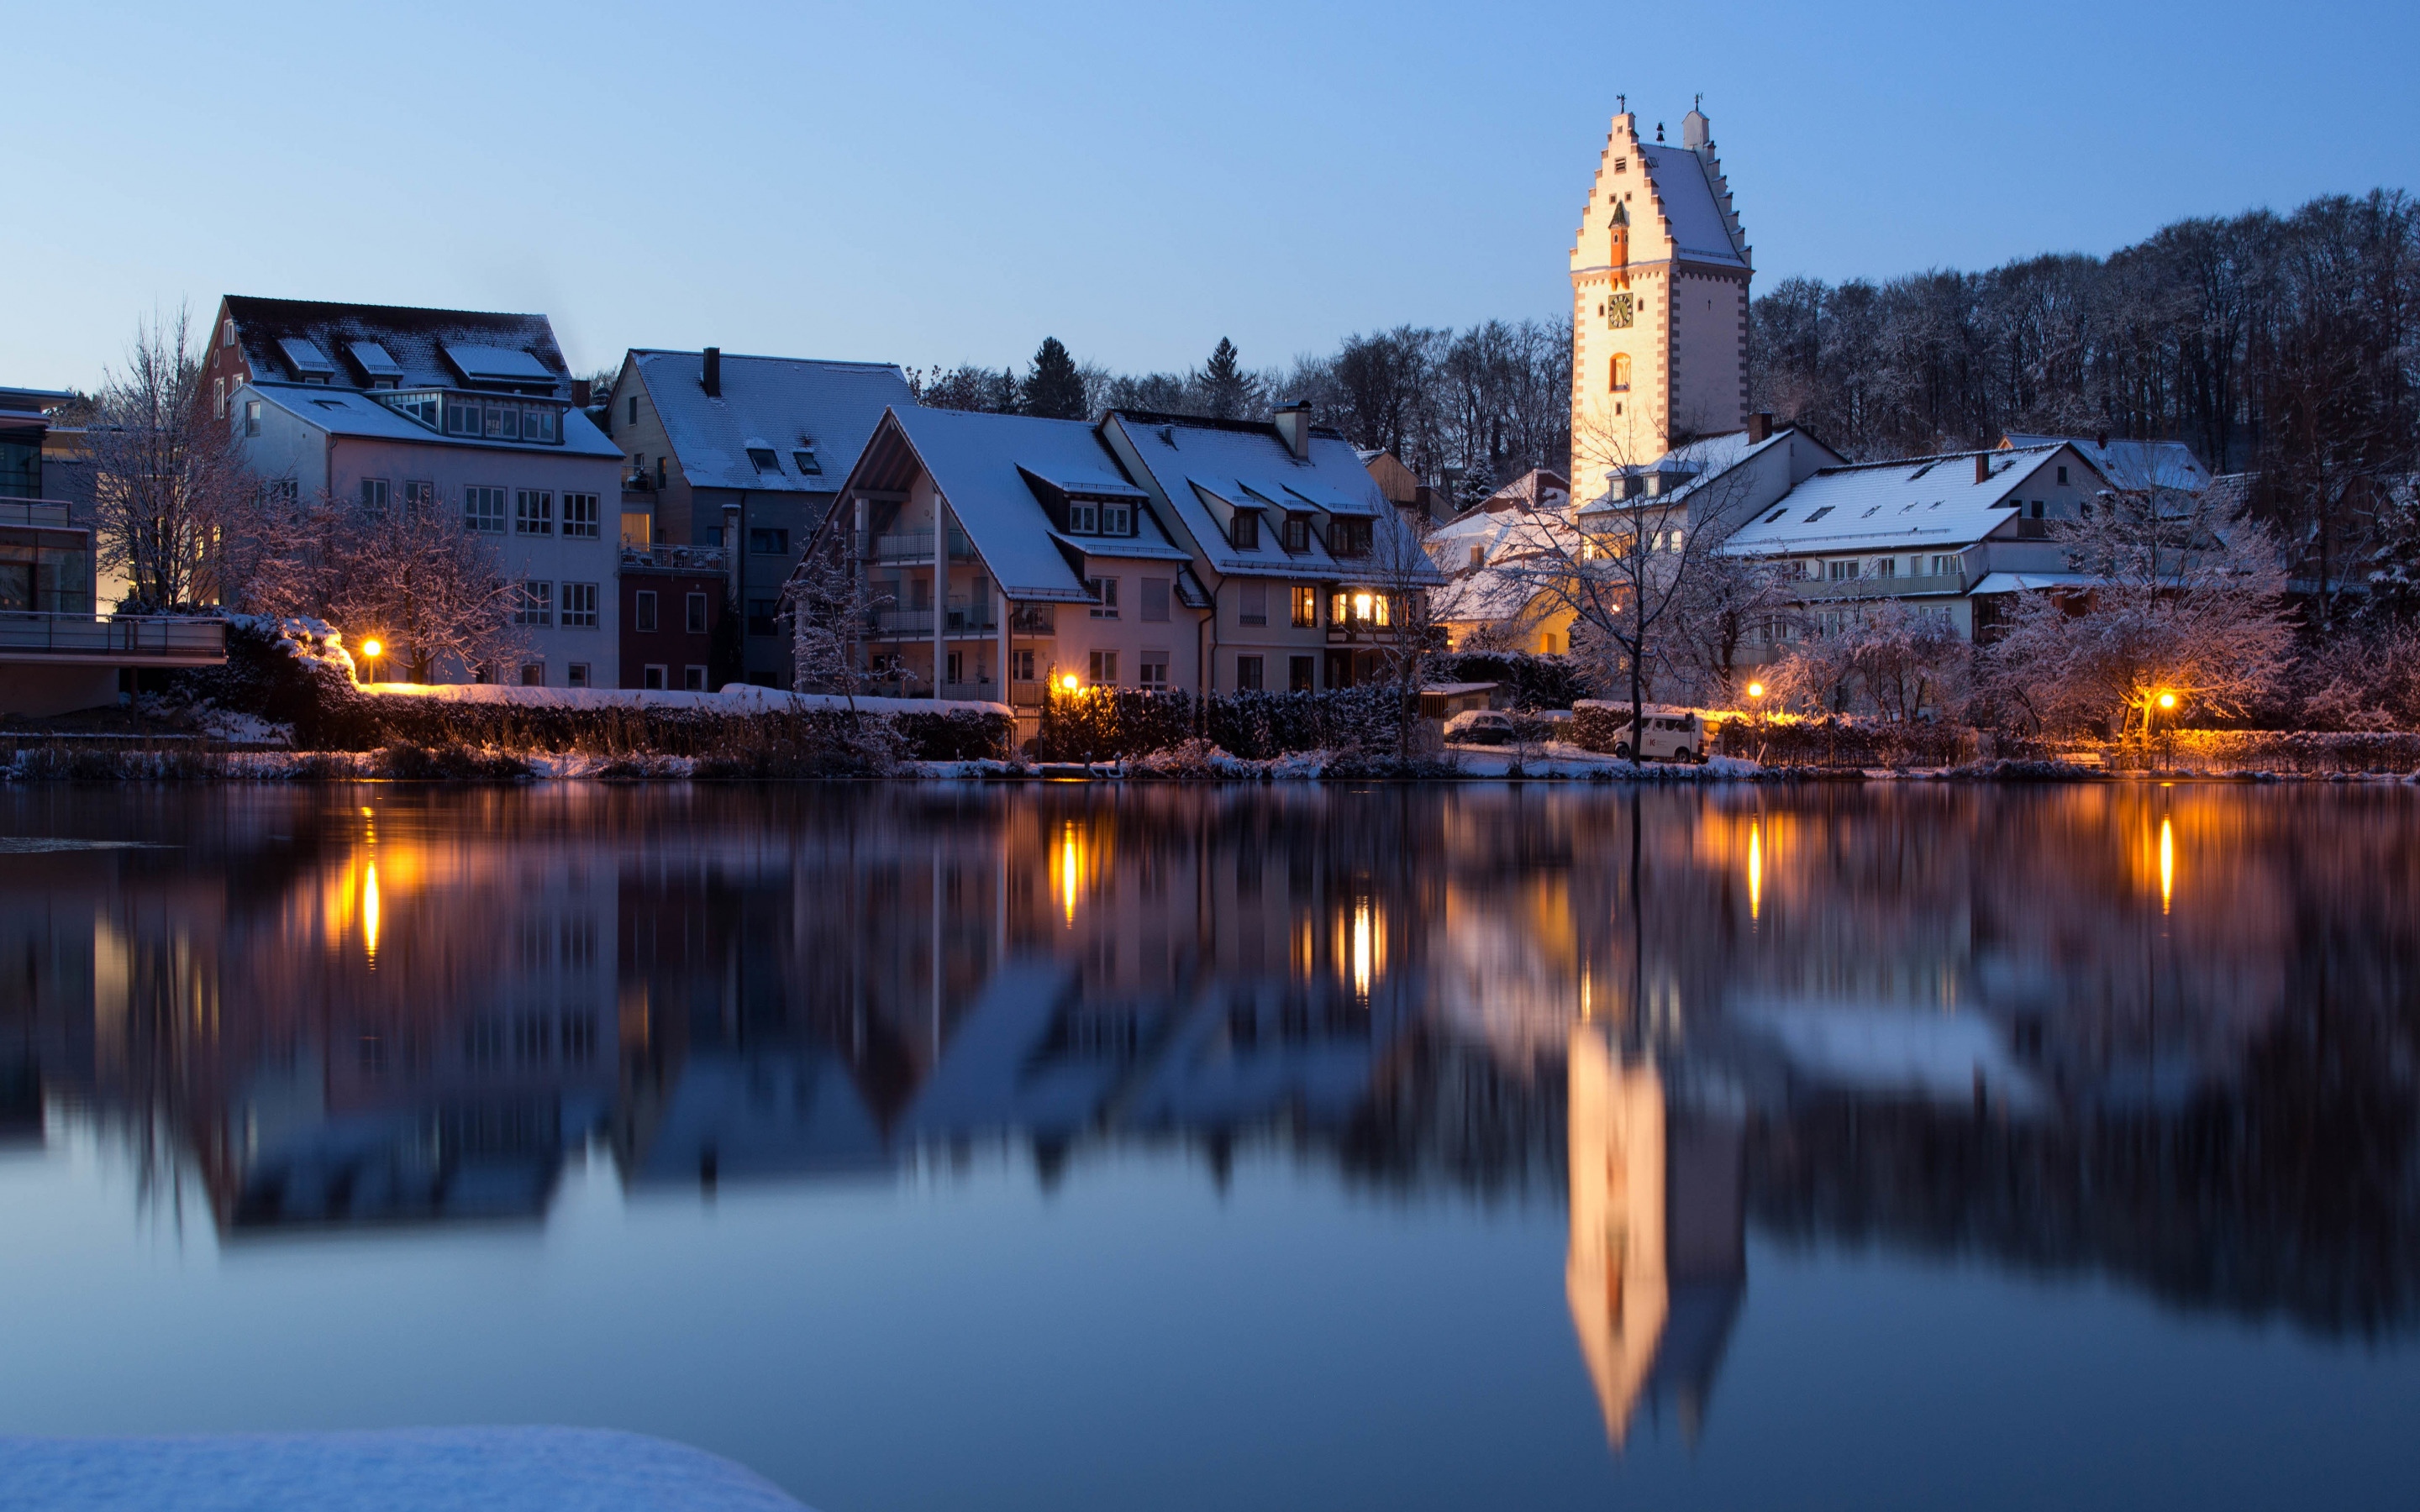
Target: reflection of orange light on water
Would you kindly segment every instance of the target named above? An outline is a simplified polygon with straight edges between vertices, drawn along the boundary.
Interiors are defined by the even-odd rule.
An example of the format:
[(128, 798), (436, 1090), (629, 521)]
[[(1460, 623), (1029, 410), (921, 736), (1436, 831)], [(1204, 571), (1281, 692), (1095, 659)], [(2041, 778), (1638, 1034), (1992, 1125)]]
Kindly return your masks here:
[(1066, 928), (1073, 928), (1084, 855), (1080, 838), (1074, 825), (1063, 825), (1061, 841), (1054, 864), (1057, 887), (1061, 898)]
[(367, 960), (374, 968), (380, 923), (380, 902), (377, 868), (373, 863), (366, 871), (363, 892), (363, 914)]
[(2161, 824), (2158, 849), (2160, 886), (2164, 916), (2169, 913), (2172, 901), (2174, 874), (2174, 857), (2173, 836), (2171, 822), (2164, 817)]
[(1761, 920), (1761, 825), (1752, 823), (1748, 840), (1747, 861), (1747, 877), (1752, 923)]
[(1357, 903), (1352, 927), (1351, 958), (1356, 996), (1366, 998), (1370, 994), (1373, 971), (1373, 946), (1371, 904), (1366, 900)]

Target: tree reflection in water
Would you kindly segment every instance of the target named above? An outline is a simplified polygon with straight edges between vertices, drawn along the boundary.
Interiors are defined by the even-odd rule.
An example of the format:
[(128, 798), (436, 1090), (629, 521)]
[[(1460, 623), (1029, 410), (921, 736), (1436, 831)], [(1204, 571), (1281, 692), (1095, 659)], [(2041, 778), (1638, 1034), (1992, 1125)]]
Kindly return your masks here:
[(63, 1119), (111, 1131), (158, 1196), (198, 1190), (226, 1233), (542, 1214), (568, 1153), (600, 1137), (631, 1188), (813, 1179), (1012, 1142), (1047, 1182), (1088, 1154), (1136, 1142), (1196, 1148), (1216, 1180), (1247, 1149), (1308, 1155), (1382, 1193), (1569, 1204), (1569, 1305), (1614, 1440), (1645, 1402), (1671, 1400), (1687, 1427), (1702, 1410), (1746, 1283), (1745, 1236), (1885, 1244), (2032, 1270), (2093, 1270), (2180, 1305), (2281, 1318), (2323, 1335), (2404, 1333), (2420, 1318), (2413, 1073), (2420, 856), (2409, 791), (2125, 785), (2030, 791), (1838, 787), (1612, 794), (1578, 788), (733, 788), (8, 793), (11, 833), (176, 843), (23, 856), (0, 876), (0, 1137), (34, 1141)]

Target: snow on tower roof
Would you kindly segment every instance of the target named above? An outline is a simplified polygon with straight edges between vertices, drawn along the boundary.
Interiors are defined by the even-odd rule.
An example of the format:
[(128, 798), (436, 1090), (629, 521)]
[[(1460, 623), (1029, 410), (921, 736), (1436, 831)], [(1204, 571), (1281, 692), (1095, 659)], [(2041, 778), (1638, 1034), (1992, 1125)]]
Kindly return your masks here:
[(1702, 160), (1687, 148), (1646, 144), (1639, 150), (1659, 195), (1679, 255), (1744, 269), (1748, 265), (1735, 247)]

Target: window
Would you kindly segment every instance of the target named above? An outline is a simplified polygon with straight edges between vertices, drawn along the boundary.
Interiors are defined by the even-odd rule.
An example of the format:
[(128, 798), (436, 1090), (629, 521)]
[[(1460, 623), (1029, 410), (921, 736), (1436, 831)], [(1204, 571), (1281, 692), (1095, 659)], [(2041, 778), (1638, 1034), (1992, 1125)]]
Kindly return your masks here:
[(1267, 590), (1265, 582), (1248, 580), (1239, 585), (1237, 622), (1239, 625), (1264, 625), (1267, 623), (1266, 607)]
[(805, 450), (793, 451), (793, 461), (797, 471), (802, 475), (820, 475), (823, 471), (818, 460), (813, 452)]
[(1090, 681), (1096, 686), (1115, 686), (1118, 680), (1118, 653), (1114, 651), (1096, 651), (1090, 652), (1088, 672)]
[(522, 625), (544, 626), (551, 622), (552, 583), (541, 581), (525, 581), (520, 584), (520, 593), (513, 622)]
[[(627, 406), (627, 424), (635, 425), (638, 419), (638, 397), (635, 393), (628, 397)], [(661, 669), (656, 669), (659, 674)]]
[(946, 655), (944, 683), (955, 685), (964, 683), (964, 653), (956, 651), (951, 651)]
[(2065, 486), (2069, 482), (2069, 471), (2067, 465), (2059, 465), (2056, 470), (2056, 482)]
[(1072, 501), (1068, 511), (1068, 528), (1071, 533), (1092, 534), (1099, 532), (1099, 509), (1096, 504), (1086, 501)]
[(708, 598), (706, 593), (693, 592), (687, 594), (685, 604), (685, 627), (688, 634), (708, 634)]
[(228, 407), (225, 378), (220, 378), (213, 380), (214, 414), (218, 419), (225, 419), (228, 411)]
[(752, 553), (787, 556), (789, 548), (789, 533), (786, 529), (752, 528), (749, 532), (749, 548)]
[(1168, 623), (1171, 618), (1171, 601), (1172, 579), (1148, 577), (1140, 579), (1140, 618), (1142, 623)]
[(635, 594), (633, 611), (633, 630), (643, 633), (651, 633), (658, 629), (658, 594), (653, 590), (638, 590)]
[(1240, 691), (1260, 691), (1264, 687), (1264, 657), (1257, 656), (1238, 656), (1236, 662), (1236, 687)]
[(1317, 623), (1317, 603), (1316, 591), (1312, 586), (1295, 586), (1290, 592), (1292, 626), (1299, 628), (1315, 626)]
[(599, 511), (598, 495), (585, 493), (566, 493), (563, 498), (562, 535), (566, 538), (597, 539), (599, 535)]
[(543, 663), (527, 663), (520, 667), (520, 684), (524, 687), (545, 687), (545, 671)]
[(387, 479), (365, 478), (359, 480), (358, 487), (361, 504), (367, 508), (383, 510), (389, 501), (389, 483)]
[(1167, 651), (1146, 650), (1140, 654), (1138, 666), (1138, 686), (1146, 691), (1166, 691), (1169, 687), (1169, 673), (1170, 656)]
[(1281, 543), (1282, 548), (1287, 553), (1299, 554), (1307, 552), (1310, 547), (1311, 522), (1307, 515), (1289, 514), (1283, 522)]
[(1289, 656), (1288, 690), (1294, 692), (1309, 692), (1314, 690), (1314, 657), (1306, 655)]
[(1951, 575), (1955, 570), (1956, 557), (1952, 555), (1937, 554), (1931, 557), (1930, 562), (1931, 575), (1936, 577)]
[(230, 318), (223, 321), (223, 334), (222, 343), (224, 347), (233, 347), (236, 344), (236, 331), (235, 322)]
[(244, 434), (248, 437), (259, 437), (262, 433), (262, 419), (263, 402), (258, 400), (245, 401), (243, 412), (243, 423)]
[(776, 620), (779, 610), (778, 600), (773, 598), (750, 598), (747, 602), (747, 633), (751, 636), (769, 637), (776, 634)]
[(2044, 518), (2044, 502), (2040, 501), (2034, 501), (2031, 505), (2030, 515), (2033, 519), (2039, 520)]
[(644, 666), (643, 673), (643, 688), (660, 691), (666, 687), (666, 668), (662, 665), (651, 665)]
[(1369, 554), (1373, 537), (1373, 522), (1368, 519), (1338, 519), (1330, 526), (1329, 542), (1331, 553), (1339, 557), (1357, 557)]
[(1260, 517), (1256, 511), (1239, 511), (1234, 515), (1231, 527), (1231, 543), (1236, 549), (1258, 549)]
[(434, 506), (437, 497), (436, 485), (430, 480), (407, 480), (403, 486), (403, 501), (407, 509), (418, 510)]
[(564, 582), (561, 586), (561, 626), (567, 628), (597, 628), (599, 623), (599, 586), (593, 583)]
[(553, 498), (551, 491), (521, 489), (515, 493), (515, 533), (526, 535), (551, 535), (553, 532)]
[(1632, 363), (1628, 354), (1616, 354), (1610, 359), (1609, 371), (1609, 392), (1627, 392), (1631, 386)]
[(1036, 653), (1031, 649), (1020, 649), (1012, 652), (1009, 663), (1012, 680), (1032, 682), (1036, 679), (1035, 668)]
[(473, 532), (501, 533), (504, 529), (504, 490), (500, 487), (471, 486), (465, 487), (466, 524)]
[(683, 687), (686, 691), (707, 691), (707, 668), (702, 665), (690, 664), (684, 667)]
[(1874, 564), (1874, 576), (1881, 578), (1895, 578), (1897, 574), (1897, 559), (1893, 557), (1879, 558)]
[(780, 467), (776, 453), (770, 448), (751, 447), (746, 449), (748, 457), (756, 472), (779, 474)]
[(575, 662), (568, 665), (566, 683), (568, 687), (576, 688), (585, 688), (591, 686), (591, 668), (589, 663)]
[(1101, 533), (1113, 536), (1130, 536), (1134, 534), (1134, 511), (1131, 505), (1121, 503), (1105, 503), (1100, 506)]
[(1826, 505), (1814, 510), (1808, 517), (1806, 523), (1812, 523), (1824, 517), (1833, 511), (1834, 506)]
[(1835, 561), (1828, 563), (1828, 576), (1831, 580), (1846, 580), (1857, 578), (1859, 563), (1854, 561)]
[(1483, 547), (1474, 545), (1468, 548), (1468, 561), (1467, 564), (1470, 569), (1479, 569), (1483, 563)]
[(1114, 578), (1094, 578), (1086, 579), (1085, 585), (1094, 601), (1090, 613), (1090, 618), (1112, 620), (1119, 618), (1119, 607), (1118, 579)]
[(1769, 525), (1778, 522), (1787, 513), (1787, 506), (1776, 510), (1761, 522)]

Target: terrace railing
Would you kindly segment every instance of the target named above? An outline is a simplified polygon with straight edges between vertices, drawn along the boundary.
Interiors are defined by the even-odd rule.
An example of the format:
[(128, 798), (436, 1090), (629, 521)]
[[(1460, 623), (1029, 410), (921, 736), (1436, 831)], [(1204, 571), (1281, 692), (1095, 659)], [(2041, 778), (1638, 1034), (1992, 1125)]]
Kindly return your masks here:
[(121, 657), (161, 663), (215, 664), (225, 661), (226, 625), (223, 620), (191, 617), (75, 614), (0, 611), (0, 659), (39, 659), (55, 656), (64, 659), (102, 660)]

